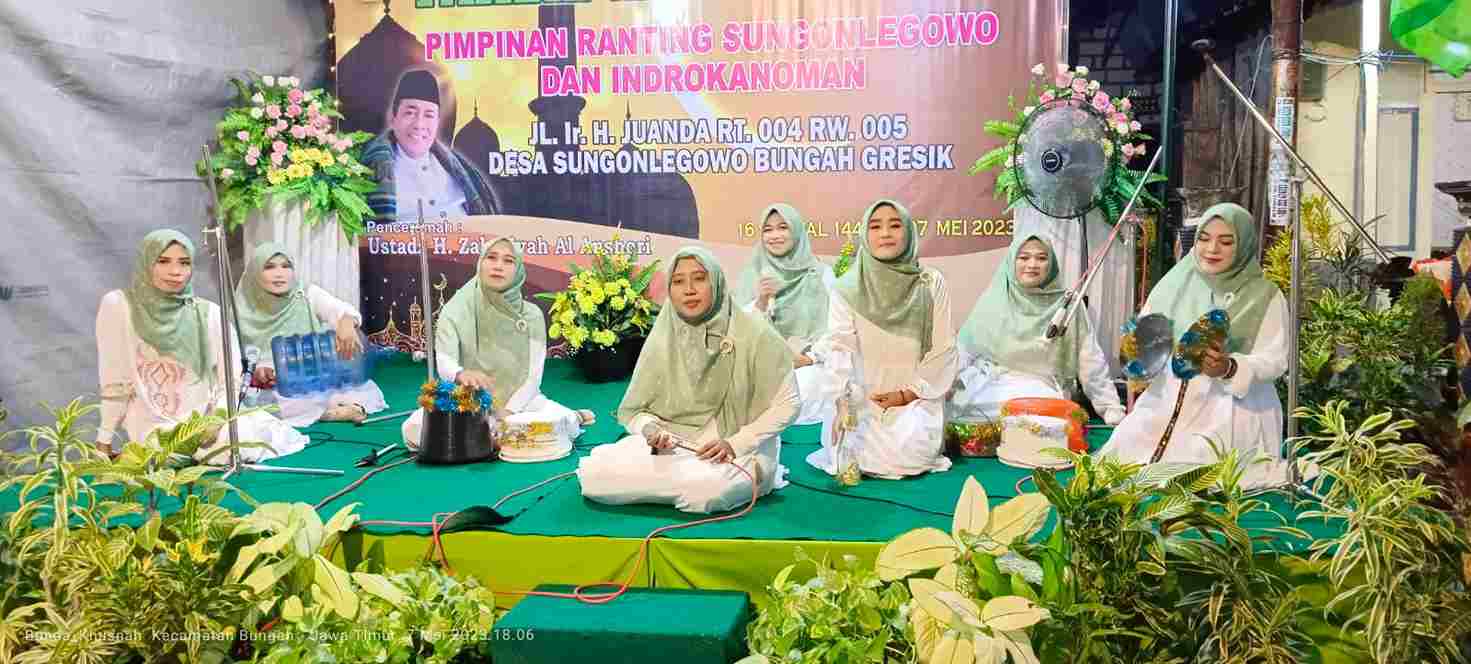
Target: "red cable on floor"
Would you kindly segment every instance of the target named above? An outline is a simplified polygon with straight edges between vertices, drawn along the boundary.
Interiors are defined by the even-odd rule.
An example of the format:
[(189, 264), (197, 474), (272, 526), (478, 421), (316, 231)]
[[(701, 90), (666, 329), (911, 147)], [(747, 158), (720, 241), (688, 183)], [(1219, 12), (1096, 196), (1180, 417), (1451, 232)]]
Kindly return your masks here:
[[(642, 539), (635, 565), (624, 582), (601, 582), (579, 585), (570, 593), (562, 593), (528, 590), (492, 590), (493, 592), (511, 595), (574, 599), (587, 604), (599, 605), (613, 601), (629, 590), (641, 567), (645, 564), (651, 540), (659, 535), (676, 530), (736, 519), (746, 515), (753, 509), (759, 497), (759, 482), (751, 472), (732, 461), (727, 461), (751, 481), (752, 495), (750, 502), (737, 513), (702, 519), (687, 523), (664, 526), (656, 529)], [(384, 521), (361, 521), (359, 525), (392, 525), (431, 528), (432, 550), (437, 552), (441, 563), (448, 574), (454, 574), (443, 545), (440, 530), (444, 522), (453, 516), (454, 512), (435, 513), (430, 522)], [(497, 506), (512, 496), (572, 474), (565, 473), (509, 495), (498, 502)], [(614, 591), (588, 595), (589, 589), (607, 586), (616, 587)]]

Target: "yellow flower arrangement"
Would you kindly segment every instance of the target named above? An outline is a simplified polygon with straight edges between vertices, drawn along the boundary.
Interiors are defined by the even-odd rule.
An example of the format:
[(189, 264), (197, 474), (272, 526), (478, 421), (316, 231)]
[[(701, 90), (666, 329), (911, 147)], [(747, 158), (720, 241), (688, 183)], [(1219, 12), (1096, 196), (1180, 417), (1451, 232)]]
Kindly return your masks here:
[(633, 254), (609, 254), (606, 250), (594, 249), (592, 267), (586, 268), (575, 266), (566, 291), (537, 294), (538, 298), (551, 302), (550, 323), (547, 332), (549, 339), (565, 339), (574, 354), (590, 344), (610, 349), (624, 339), (646, 336), (658, 306), (645, 295), (658, 265), (658, 260), (646, 266), (639, 266)]

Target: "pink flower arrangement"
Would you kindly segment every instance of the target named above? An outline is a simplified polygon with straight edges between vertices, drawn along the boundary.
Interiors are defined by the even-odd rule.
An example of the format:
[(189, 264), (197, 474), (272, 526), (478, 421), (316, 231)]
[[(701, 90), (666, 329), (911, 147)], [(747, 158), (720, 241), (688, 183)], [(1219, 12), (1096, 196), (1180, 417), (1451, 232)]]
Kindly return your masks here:
[(236, 103), (227, 109), (217, 131), (218, 150), (195, 166), (202, 176), (218, 178), (222, 211), (231, 229), (245, 223), (251, 213), (264, 207), (269, 196), (288, 195), (304, 198), (306, 223), (311, 224), (331, 218), (350, 241), (365, 233), (366, 194), (376, 188), (371, 171), (357, 159), (351, 148), (372, 137), (362, 132), (340, 134), (333, 125), (341, 116), (336, 98), (323, 89), (302, 90), (299, 78), (284, 76), (259, 76), (233, 82), (238, 94)]

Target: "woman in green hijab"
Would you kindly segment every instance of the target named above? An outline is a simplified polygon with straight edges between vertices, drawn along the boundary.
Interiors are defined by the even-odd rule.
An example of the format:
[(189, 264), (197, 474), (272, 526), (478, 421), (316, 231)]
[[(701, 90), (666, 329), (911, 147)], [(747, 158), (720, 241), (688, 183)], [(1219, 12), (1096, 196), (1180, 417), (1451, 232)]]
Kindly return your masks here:
[[(107, 292), (101, 300), (96, 321), (100, 393), (102, 397), (101, 421), (95, 441), (100, 452), (111, 454), (119, 428), (132, 441), (145, 442), (155, 430), (173, 427), (193, 414), (226, 407), (225, 372), (239, 370), (222, 364), (221, 309), (214, 303), (195, 297), (192, 290), (194, 247), (186, 235), (169, 228), (149, 232), (139, 247), (128, 288)], [(308, 438), (268, 413), (254, 412), (236, 420), (240, 441), (266, 444), (241, 448), (242, 457), (249, 462), (302, 450)], [(196, 457), (224, 464), (226, 456), (217, 452), (227, 442), (224, 430), (214, 444), (202, 446)], [(240, 357), (235, 337), (231, 334), (232, 357)]]
[[(497, 415), (514, 423), (546, 423), (552, 426), (554, 441), (501, 450), (501, 460), (513, 462), (538, 462), (563, 458), (573, 450), (572, 442), (594, 418), (590, 410), (574, 411), (544, 396), (540, 391), (546, 354), (546, 325), (543, 311), (523, 297), (526, 272), (522, 248), (508, 238), (489, 237), (483, 239), (475, 277), (458, 290), (440, 311), (435, 328), (436, 363), (440, 379), (490, 390)], [(401, 426), (405, 442), (411, 448), (418, 447), (424, 411), (418, 410)]]
[(1017, 398), (1072, 399), (1079, 384), (1108, 424), (1116, 424), (1124, 417), (1124, 409), (1109, 374), (1109, 364), (1094, 335), (1092, 322), (1085, 308), (1081, 307), (1064, 336), (1049, 341), (1044, 336), (1051, 320), (1063, 303), (1064, 288), (1060, 282), (1059, 263), (1051, 244), (1038, 234), (1014, 238), (1006, 256), (987, 290), (980, 297), (961, 331), (958, 342), (960, 371), (946, 407), (947, 420), (997, 420), (1003, 402)]
[[(836, 278), (831, 267), (819, 261), (813, 253), (806, 225), (800, 213), (790, 205), (778, 203), (766, 207), (759, 218), (761, 233), (750, 262), (743, 271), (735, 289), (735, 302), (749, 312), (764, 316), (778, 331), (795, 354), (796, 376), (800, 395), (815, 393), (815, 384), (821, 372), (811, 347), (826, 330), (828, 323), (828, 303)], [(831, 410), (831, 402), (804, 398), (796, 424), (820, 423)]]
[(917, 227), (906, 208), (893, 200), (880, 200), (869, 207), (863, 216), (862, 248), (854, 265), (839, 279), (829, 303), (830, 325), (825, 337), (814, 348), (824, 360), (824, 375), (812, 397), (837, 403), (834, 414), (823, 422), (822, 447), (807, 458), (808, 463), (835, 476), (849, 469), (838, 467), (835, 447), (840, 441), (865, 474), (888, 479), (947, 470), (951, 463), (943, 454), (943, 401), (955, 378), (956, 356), (949, 294), (939, 270), (920, 266)]
[[(1217, 460), (1212, 445), (1241, 451), (1247, 459), (1260, 456), (1264, 462), (1250, 466), (1243, 481), (1249, 488), (1285, 484), (1288, 468), (1282, 454), (1283, 410), (1274, 384), (1287, 370), (1289, 360), (1287, 345), (1289, 319), (1284, 296), (1264, 276), (1257, 258), (1259, 246), (1256, 224), (1249, 213), (1237, 204), (1221, 203), (1204, 212), (1194, 248), (1151, 292), (1140, 315), (1159, 313), (1169, 317), (1176, 341), (1204, 314), (1214, 309), (1225, 309), (1231, 329), (1225, 347), (1207, 351), (1200, 374), (1189, 381), (1181, 412), (1161, 463), (1209, 463)], [(1182, 382), (1169, 369), (1154, 379), (1099, 453), (1134, 463), (1149, 463), (1173, 410)]]
[(671, 504), (684, 512), (705, 513), (724, 511), (746, 504), (752, 497), (751, 479), (732, 465), (743, 467), (757, 482), (760, 495), (785, 485), (783, 468), (779, 467), (780, 433), (793, 421), (799, 407), (791, 353), (777, 332), (762, 318), (736, 307), (727, 290), (723, 269), (708, 251), (693, 246), (678, 250), (668, 263), (667, 299), (646, 342), (617, 416), (630, 435), (614, 444), (597, 447), (580, 462), (578, 472), (584, 497), (606, 504), (651, 503)]
[[(358, 330), (362, 316), (350, 305), (315, 285), (302, 285), (295, 272), (295, 262), (285, 247), (275, 243), (265, 243), (253, 249), (235, 292), (241, 342), (245, 357), (253, 360), (253, 384), (258, 387), (275, 388), (276, 375), (270, 340), (279, 336), (312, 334), (329, 329), (334, 331), (338, 356), (345, 361), (364, 351)], [(365, 383), (328, 393), (288, 397), (278, 395), (274, 389), (261, 390), (255, 397), (255, 404), (278, 403), (282, 420), (301, 428), (318, 421), (362, 421), (368, 415), (388, 408), (381, 389), (370, 379)]]

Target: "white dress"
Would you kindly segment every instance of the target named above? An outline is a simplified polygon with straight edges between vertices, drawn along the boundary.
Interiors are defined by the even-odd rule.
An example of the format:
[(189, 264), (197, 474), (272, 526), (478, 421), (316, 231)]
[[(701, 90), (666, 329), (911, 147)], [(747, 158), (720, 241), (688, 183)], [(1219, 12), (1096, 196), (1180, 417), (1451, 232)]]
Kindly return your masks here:
[[(801, 409), (793, 425), (817, 424), (830, 417), (833, 412), (834, 404), (830, 401), (808, 397), (817, 393), (817, 384), (822, 372), (820, 364), (814, 359), (814, 364), (795, 369), (797, 388), (801, 403)], [(817, 338), (787, 337), (787, 342), (794, 354), (799, 354), (812, 343), (818, 340), (819, 334)], [(822, 264), (822, 279), (824, 287), (830, 295), (837, 280), (831, 266)], [(771, 321), (770, 311), (756, 309), (754, 300), (743, 307), (745, 311), (762, 316)]]
[[(1244, 462), (1260, 455), (1265, 461), (1251, 466), (1242, 479), (1245, 489), (1287, 484), (1289, 468), (1282, 455), (1284, 413), (1274, 384), (1288, 369), (1287, 310), (1284, 297), (1276, 292), (1267, 308), (1252, 352), (1231, 354), (1238, 364), (1237, 374), (1229, 381), (1200, 375), (1190, 380), (1179, 418), (1161, 463), (1213, 463), (1217, 458), (1208, 441), (1213, 440), (1224, 450), (1241, 450)], [(1098, 456), (1114, 455), (1123, 462), (1148, 463), (1173, 412), (1181, 382), (1168, 368), (1156, 377), (1115, 431)]]
[[(752, 498), (752, 487), (746, 474), (727, 463), (716, 464), (701, 460), (689, 451), (677, 448), (672, 453), (655, 455), (640, 432), (647, 423), (661, 421), (653, 413), (638, 413), (626, 427), (632, 433), (614, 444), (595, 447), (579, 464), (578, 474), (584, 497), (605, 504), (653, 503), (672, 505), (684, 512), (707, 513), (726, 511), (746, 504)], [(788, 376), (766, 410), (727, 439), (735, 453), (734, 462), (759, 480), (758, 496), (786, 485), (785, 468), (780, 466), (780, 435), (797, 414), (800, 405), (794, 378)], [(720, 437), (714, 417), (689, 443), (696, 449)]]
[[(1009, 368), (995, 363), (986, 357), (959, 350), (959, 370), (953, 391), (945, 409), (947, 420), (978, 421), (997, 419), (1003, 402), (1017, 398), (1071, 399), (1055, 377)], [(1091, 318), (1086, 334), (1081, 335), (1076, 359), (1081, 386), (1094, 407), (1109, 424), (1116, 424), (1124, 417), (1124, 409), (1110, 375), (1110, 366), (1092, 331), (1091, 315), (1082, 307), (1081, 312)], [(1038, 347), (1038, 356), (1046, 357), (1045, 348)], [(1038, 340), (1039, 346), (1048, 342)]]
[[(951, 461), (943, 455), (944, 398), (954, 381), (957, 368), (954, 332), (950, 323), (951, 305), (942, 275), (934, 268), (926, 268), (920, 277), (927, 281), (933, 300), (932, 349), (921, 358), (919, 340), (891, 333), (855, 314), (837, 292), (830, 297), (828, 333), (813, 349), (820, 357), (823, 370), (812, 395), (805, 397), (834, 402), (848, 394), (856, 409), (856, 428), (846, 434), (843, 444), (857, 455), (861, 471), (868, 475), (890, 479), (950, 469)], [(822, 447), (807, 457), (808, 463), (828, 473), (837, 474), (833, 456), (835, 413), (823, 419)], [(919, 399), (900, 408), (881, 409), (868, 398), (873, 393), (910, 389)]]
[[(546, 354), (545, 343), (529, 337), (528, 377), (505, 402), (504, 409), (509, 414), (532, 413), (540, 418), (553, 421), (558, 433), (566, 435), (567, 440), (574, 440), (582, 434), (581, 419), (576, 412), (544, 396), (540, 390)], [(463, 369), (458, 353), (458, 332), (450, 325), (446, 324), (436, 327), (436, 353), (438, 374), (441, 379), (452, 381)], [(423, 409), (417, 409), (402, 425), (401, 430), (405, 444), (411, 448), (418, 448), (424, 414)]]
[[(281, 396), (274, 390), (257, 390), (247, 397), (247, 405), (263, 405), (274, 403), (278, 405), (280, 418), (295, 427), (306, 427), (319, 420), (328, 409), (338, 403), (361, 405), (369, 415), (386, 409), (388, 405), (379, 386), (370, 379), (366, 383), (332, 392), (291, 397)], [(360, 326), (362, 317), (352, 306), (312, 284), (306, 291), (311, 310), (330, 331), (344, 315), (352, 317)], [(271, 349), (245, 345), (247, 359), (254, 355), (256, 366), (275, 368)]]
[[(97, 441), (116, 447), (115, 435), (120, 429), (130, 440), (142, 442), (156, 429), (176, 426), (194, 412), (225, 408), (225, 372), (239, 367), (224, 367), (220, 324), (221, 310), (215, 303), (201, 300), (208, 309), (204, 322), (209, 342), (209, 353), (216, 367), (213, 386), (193, 374), (193, 369), (158, 351), (137, 337), (132, 326), (127, 296), (122, 290), (114, 290), (104, 295), (99, 306), (96, 324), (100, 391), (102, 402)], [(268, 413), (254, 412), (237, 418), (238, 437), (241, 443), (265, 443), (270, 449), (242, 447), (241, 456), (244, 461), (255, 461), (287, 455), (303, 449), (309, 438)], [(228, 462), (228, 452), (214, 453), (219, 447), (228, 446), (228, 427), (222, 427), (214, 446), (201, 447), (195, 457), (221, 466)], [(233, 333), (230, 340), (233, 358), (240, 358)]]

